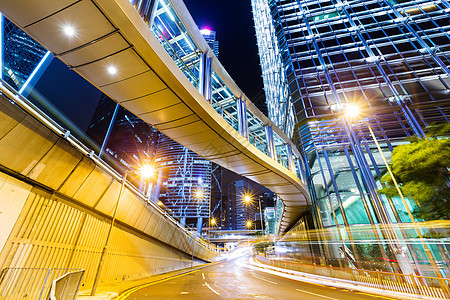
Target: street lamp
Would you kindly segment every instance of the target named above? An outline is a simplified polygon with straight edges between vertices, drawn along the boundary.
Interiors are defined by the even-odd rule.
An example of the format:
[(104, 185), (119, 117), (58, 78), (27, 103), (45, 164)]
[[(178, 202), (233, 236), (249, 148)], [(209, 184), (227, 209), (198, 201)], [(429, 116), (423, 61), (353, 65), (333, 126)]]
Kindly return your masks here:
[[(107, 251), (108, 245), (111, 235), (116, 219), (116, 215), (121, 197), (123, 194), (127, 177), (130, 170), (128, 168), (124, 174), (122, 178), (121, 187), (115, 204), (111, 223), (110, 224), (105, 242), (103, 249), (101, 253), (100, 259), (96, 274), (91, 292), (91, 296), (95, 296), (98, 284), (103, 267), (104, 263), (104, 259)], [(145, 178), (152, 176), (153, 172), (153, 168), (149, 166), (143, 166), (138, 169), (138, 173)]]
[[(374, 133), (372, 128), (368, 122), (361, 118), (361, 110), (359, 106), (355, 104), (351, 104), (347, 105), (344, 111), (344, 116), (348, 118), (350, 121), (354, 119), (358, 119), (364, 123), (367, 127), (382, 159), (393, 183), (399, 195), (411, 221), (420, 239), (423, 239), (423, 235), (421, 233), (409, 208), (402, 191), (401, 190), (381, 148)], [(443, 278), (435, 261), (426, 243), (422, 243), (425, 251), (426, 256), (433, 268), (438, 278)], [(448, 288), (445, 283), (440, 282), (442, 286), (444, 291), (448, 291)]]
[(247, 220), (249, 221), (246, 221), (246, 227), (249, 229), (251, 229), (253, 225), (252, 221), (251, 220)]
[[(259, 210), (260, 214), (261, 230), (261, 231), (262, 236), (264, 231), (263, 224), (263, 217), (261, 207), (261, 199), (258, 198)], [(252, 200), (251, 196), (247, 194), (248, 195), (244, 195), (244, 203), (248, 205), (249, 204), (253, 201)]]

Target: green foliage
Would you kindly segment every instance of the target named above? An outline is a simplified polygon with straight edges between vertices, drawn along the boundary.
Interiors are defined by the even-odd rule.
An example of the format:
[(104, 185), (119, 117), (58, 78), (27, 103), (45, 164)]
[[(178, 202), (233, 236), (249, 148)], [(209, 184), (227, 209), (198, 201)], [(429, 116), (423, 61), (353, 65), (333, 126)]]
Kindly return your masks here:
[[(441, 137), (450, 135), (450, 124), (443, 124), (441, 125), (434, 125), (429, 127), (427, 139), (410, 138), (410, 144), (397, 146), (392, 153), (391, 167), (395, 177), (405, 196), (417, 202), (420, 207), (414, 211), (415, 216), (428, 221), (440, 219), (450, 220), (450, 139)], [(386, 185), (380, 192), (389, 196), (399, 196), (389, 175), (385, 174), (380, 181)]]
[(366, 262), (374, 262), (378, 263), (382, 262), (382, 259), (383, 255), (381, 250), (381, 246), (383, 248), (386, 254), (388, 259), (395, 259), (395, 257), (392, 253), (389, 247), (385, 245), (380, 245), (376, 243), (372, 244), (355, 244), (355, 247), (358, 254), (360, 258)]

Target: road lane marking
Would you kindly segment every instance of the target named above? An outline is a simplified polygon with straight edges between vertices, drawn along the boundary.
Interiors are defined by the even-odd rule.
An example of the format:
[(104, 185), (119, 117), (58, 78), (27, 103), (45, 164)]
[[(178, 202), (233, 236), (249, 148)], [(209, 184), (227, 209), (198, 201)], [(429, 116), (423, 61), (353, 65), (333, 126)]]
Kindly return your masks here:
[(181, 292), (182, 296), (183, 295), (189, 294), (189, 292)]
[(309, 283), (311, 284), (323, 287), (328, 287), (326, 286), (321, 284), (310, 282)]
[(394, 300), (396, 299), (392, 298), (391, 298), (377, 295), (365, 293), (360, 292), (356, 292), (356, 293), (369, 296), (374, 297), (387, 299)]
[(205, 276), (203, 272), (202, 275), (202, 276), (205, 281)]
[(322, 295), (306, 291), (298, 289), (296, 289), (297, 291), (313, 295), (324, 298), (334, 300), (338, 300), (338, 299)]
[(171, 280), (177, 278), (191, 274), (201, 270), (202, 269), (218, 264), (218, 262), (214, 262), (212, 263), (208, 263), (194, 270), (185, 272), (172, 276), (159, 280), (138, 286), (127, 290), (117, 297), (116, 300), (123, 300), (125, 299), (133, 293), (144, 288)]
[(268, 280), (264, 278), (258, 277), (260, 276), (251, 275), (252, 277), (268, 282), (273, 284), (277, 284), (279, 283), (275, 282)]
[(212, 288), (206, 281), (205, 284), (212, 292), (213, 292), (218, 295), (220, 295), (220, 293), (219, 293)]
[(115, 299), (120, 300), (121, 300), (125, 299), (133, 293), (144, 288), (161, 283), (171, 280), (191, 274), (196, 272), (200, 270), (198, 269), (196, 270), (195, 270), (184, 273), (170, 277), (153, 282), (136, 287), (129, 290), (124, 293)]

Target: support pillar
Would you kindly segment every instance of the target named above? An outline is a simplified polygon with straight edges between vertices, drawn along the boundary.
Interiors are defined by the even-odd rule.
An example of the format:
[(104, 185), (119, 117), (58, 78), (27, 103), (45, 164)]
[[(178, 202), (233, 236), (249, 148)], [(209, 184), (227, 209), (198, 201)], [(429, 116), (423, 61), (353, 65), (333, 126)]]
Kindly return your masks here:
[(276, 160), (276, 151), (274, 143), (273, 130), (271, 126), (270, 125), (266, 125), (265, 127), (267, 143), (269, 157), (270, 157), (275, 160)]
[(288, 162), (288, 166), (291, 172), (295, 174), (297, 174), (296, 169), (295, 163), (293, 158), (292, 149), (291, 145), (290, 144), (286, 144), (285, 146), (287, 155)]
[(244, 138), (248, 139), (249, 137), (248, 127), (247, 112), (246, 105), (246, 101), (241, 98), (239, 98), (237, 102), (238, 122), (238, 126), (239, 132)]
[(211, 102), (212, 92), (212, 79), (211, 81), (212, 73), (212, 61), (210, 57), (205, 53), (202, 53), (201, 57), (200, 58), (199, 79), (199, 83), (198, 88), (199, 92), (203, 95), (208, 102)]

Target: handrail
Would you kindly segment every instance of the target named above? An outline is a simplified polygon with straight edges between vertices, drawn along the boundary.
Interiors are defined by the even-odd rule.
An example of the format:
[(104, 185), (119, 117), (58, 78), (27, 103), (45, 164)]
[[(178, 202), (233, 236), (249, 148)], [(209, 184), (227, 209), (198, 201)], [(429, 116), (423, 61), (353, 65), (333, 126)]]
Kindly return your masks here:
[[(312, 264), (301, 263), (297, 261), (289, 259), (275, 259), (257, 256), (256, 261), (263, 264), (267, 264), (267, 262), (274, 267), (301, 272), (356, 282), (360, 285), (369, 286), (391, 291), (408, 293), (434, 297), (438, 299), (448, 299), (450, 295), (441, 287), (450, 284), (450, 279), (446, 278), (441, 278), (411, 274), (407, 274), (395, 273), (377, 270), (373, 270), (345, 268)], [(435, 286), (430, 286), (430, 283), (435, 283)]]
[[(121, 183), (123, 176), (120, 174), (105, 162), (97, 155), (96, 155), (94, 150), (87, 148), (84, 144), (71, 134), (70, 130), (64, 128), (52, 119), (34, 104), (20, 94), (4, 80), (0, 78), (0, 92), (19, 107), (53, 132), (67, 140), (70, 144), (83, 154), (93, 160), (98, 166), (115, 179)], [(133, 185), (130, 182), (126, 181), (125, 186), (135, 194), (141, 201), (150, 206), (164, 216), (165, 211), (156, 204), (151, 201), (146, 201), (145, 195)], [(190, 236), (192, 234), (171, 216), (167, 214), (166, 218), (173, 224), (183, 231), (186, 234)], [(212, 248), (208, 247), (206, 248), (210, 249)]]

